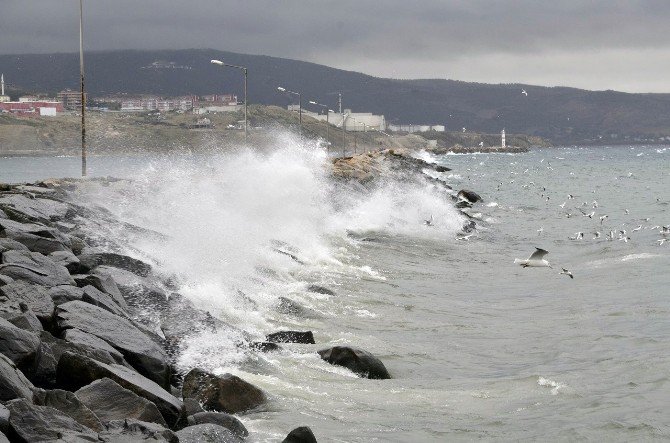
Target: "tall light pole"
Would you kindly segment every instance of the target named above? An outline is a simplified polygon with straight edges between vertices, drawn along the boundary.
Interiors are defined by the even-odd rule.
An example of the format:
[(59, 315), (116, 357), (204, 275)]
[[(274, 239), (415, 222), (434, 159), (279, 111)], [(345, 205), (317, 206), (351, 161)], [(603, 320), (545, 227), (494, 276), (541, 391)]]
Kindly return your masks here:
[(344, 114), (342, 110), (342, 94), (338, 92), (338, 99), (339, 113), (341, 114), (342, 118), (342, 133), (343, 153), (343, 157), (347, 156), (346, 155), (346, 135), (345, 122), (345, 118)]
[(301, 94), (297, 92), (288, 90), (280, 86), (280, 87), (277, 88), (278, 91), (290, 94), (297, 95), (299, 100), (299, 124), (300, 136), (302, 140), (302, 111), (301, 98)]
[(327, 147), (328, 153), (330, 149), (329, 134), (329, 114), (334, 111), (330, 110), (327, 105), (324, 105), (319, 103), (315, 101), (309, 101), (310, 104), (316, 105), (325, 108), (327, 113), (326, 116), (326, 124), (327, 122), (326, 131), (326, 137)]
[(86, 142), (85, 119), (85, 112), (86, 100), (85, 96), (84, 73), (83, 44), (83, 0), (80, 0), (80, 25), (79, 29), (80, 51), (80, 79), (81, 101), (81, 134), (82, 178), (87, 176), (87, 164)]
[(248, 128), (247, 105), (247, 99), (248, 69), (245, 67), (224, 63), (222, 60), (211, 60), (212, 64), (220, 66), (225, 66), (234, 68), (242, 70), (244, 74), (244, 110), (245, 132), (245, 144), (248, 140)]

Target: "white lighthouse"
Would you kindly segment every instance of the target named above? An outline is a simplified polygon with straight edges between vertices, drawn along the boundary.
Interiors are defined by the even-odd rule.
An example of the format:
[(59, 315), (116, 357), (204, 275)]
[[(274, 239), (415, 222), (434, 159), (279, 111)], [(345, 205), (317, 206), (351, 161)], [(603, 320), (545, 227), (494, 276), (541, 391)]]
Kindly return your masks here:
[(504, 148), (506, 147), (505, 130), (504, 128), (501, 132), (501, 147)]
[(5, 95), (5, 91), (4, 74), (0, 74), (0, 87), (1, 91), (0, 96), (0, 103), (6, 102), (10, 102), (10, 97)]

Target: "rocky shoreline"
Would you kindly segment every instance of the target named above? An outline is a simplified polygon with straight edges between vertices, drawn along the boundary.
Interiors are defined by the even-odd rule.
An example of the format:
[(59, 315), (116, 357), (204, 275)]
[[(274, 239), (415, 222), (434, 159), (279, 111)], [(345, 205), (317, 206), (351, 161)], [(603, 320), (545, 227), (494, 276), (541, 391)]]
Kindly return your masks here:
[[(281, 349), (281, 343), (315, 343), (312, 331), (279, 331), (258, 340), (200, 309), (176, 291), (170, 276), (160, 275), (150, 261), (131, 256), (106, 233), (116, 226), (145, 237), (162, 235), (118, 220), (104, 208), (78, 204), (75, 192), (81, 181), (65, 179), (18, 185), (0, 185), (0, 442), (54, 441), (136, 442), (148, 440), (174, 442), (242, 442), (250, 435), (243, 423), (244, 415), (265, 410), (273, 395), (234, 375), (210, 373), (198, 367), (183, 373), (174, 364), (183, 340), (202, 332), (223, 331), (240, 338), (237, 345), (252, 352), (273, 352)], [(443, 173), (449, 169), (412, 158), (407, 152), (384, 151), (333, 161), (333, 175), (340, 180), (367, 185), (387, 173), (414, 172), (427, 168)], [(364, 378), (387, 379), (392, 377), (379, 359), (364, 350), (343, 345), (320, 349), (317, 354), (327, 363), (343, 366)], [(316, 442), (310, 427), (299, 426), (289, 433), (284, 442)], [(278, 312), (300, 313), (303, 308), (287, 298), (282, 298)], [(457, 204), (480, 197), (464, 192), (451, 193)], [(332, 294), (330, 289), (312, 285), (308, 291)], [(115, 179), (87, 179), (105, 185), (113, 184)], [(447, 183), (425, 176), (426, 180), (434, 180), (450, 192)], [(102, 232), (102, 237), (91, 235), (91, 225)], [(301, 423), (287, 424), (287, 431)]]

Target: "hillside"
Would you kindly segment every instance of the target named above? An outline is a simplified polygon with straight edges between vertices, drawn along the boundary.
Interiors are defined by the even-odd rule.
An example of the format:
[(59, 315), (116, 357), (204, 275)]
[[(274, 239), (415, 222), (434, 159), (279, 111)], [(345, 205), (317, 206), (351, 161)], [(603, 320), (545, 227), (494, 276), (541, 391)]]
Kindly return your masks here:
[[(498, 133), (503, 127), (510, 133), (521, 133), (548, 138), (557, 143), (605, 143), (655, 141), (670, 134), (670, 94), (633, 94), (610, 91), (591, 91), (560, 87), (553, 88), (516, 84), (492, 85), (449, 80), (402, 80), (384, 79), (300, 61), (211, 50), (180, 50), (176, 51), (115, 51), (86, 53), (87, 89), (92, 96), (115, 93), (176, 95), (233, 92), (242, 97), (242, 76), (238, 70), (217, 68), (208, 62), (214, 58), (249, 68), (249, 102), (284, 106), (290, 103), (291, 98), (276, 92), (277, 85), (302, 92), (304, 102), (316, 100), (336, 108), (338, 91), (343, 94), (343, 106), (354, 110), (386, 114), (388, 123), (445, 124), (449, 130), (457, 131), (464, 127), (473, 132)], [(13, 87), (13, 94), (45, 91), (51, 93), (67, 87), (76, 89), (78, 84), (78, 54), (53, 54), (49, 55), (0, 55), (0, 70)], [(151, 68), (155, 61), (174, 62), (175, 68)], [(529, 95), (521, 94), (524, 88)]]

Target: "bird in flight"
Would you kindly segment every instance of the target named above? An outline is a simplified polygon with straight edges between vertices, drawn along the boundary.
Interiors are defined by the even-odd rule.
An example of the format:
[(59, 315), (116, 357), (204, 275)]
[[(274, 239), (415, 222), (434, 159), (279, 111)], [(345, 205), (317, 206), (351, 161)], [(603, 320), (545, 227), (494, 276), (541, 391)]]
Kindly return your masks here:
[(572, 273), (568, 270), (564, 268), (561, 269), (563, 270), (559, 273), (562, 275), (567, 275), (572, 279), (574, 279), (574, 277)]
[(528, 96), (528, 94), (526, 90), (524, 89), (522, 89), (522, 93), (524, 96)]
[(515, 259), (514, 263), (519, 265), (525, 268), (528, 267), (551, 267), (550, 263), (544, 258), (549, 252), (540, 248), (536, 248), (535, 252), (533, 252), (529, 258), (525, 260), (519, 259)]

